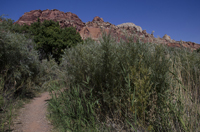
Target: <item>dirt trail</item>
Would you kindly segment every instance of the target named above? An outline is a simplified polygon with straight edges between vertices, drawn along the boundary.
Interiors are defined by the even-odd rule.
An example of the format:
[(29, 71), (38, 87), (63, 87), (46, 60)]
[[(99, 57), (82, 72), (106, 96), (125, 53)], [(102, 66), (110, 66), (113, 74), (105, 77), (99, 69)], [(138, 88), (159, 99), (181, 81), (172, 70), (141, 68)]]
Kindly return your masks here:
[(39, 97), (34, 98), (29, 104), (24, 105), (24, 109), (23, 107), (19, 112), (20, 113), (16, 120), (14, 122), (14, 128), (13, 132), (50, 132), (52, 129), (52, 127), (46, 118), (47, 110), (47, 100), (51, 98), (48, 92), (44, 92), (46, 93), (42, 93)]

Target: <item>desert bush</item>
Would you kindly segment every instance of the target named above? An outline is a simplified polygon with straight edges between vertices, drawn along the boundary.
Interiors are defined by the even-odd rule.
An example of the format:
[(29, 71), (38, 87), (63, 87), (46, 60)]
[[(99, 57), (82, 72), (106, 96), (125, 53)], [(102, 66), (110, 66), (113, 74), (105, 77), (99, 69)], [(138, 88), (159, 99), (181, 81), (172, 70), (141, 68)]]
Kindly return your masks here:
[[(60, 69), (68, 77), (66, 82), (70, 83), (67, 90), (60, 92), (60, 97), (52, 93), (53, 98), (50, 102), (50, 109), (57, 125), (64, 131), (70, 130), (73, 131), (120, 131), (124, 130), (131, 131), (137, 130), (154, 131), (199, 131), (198, 125), (200, 121), (199, 110), (199, 81), (200, 74), (199, 70), (200, 62), (199, 64), (200, 57), (197, 53), (184, 49), (176, 49), (167, 47), (162, 45), (152, 44), (147, 44), (140, 42), (134, 43), (133, 41), (123, 42), (124, 41), (117, 42), (112, 39), (110, 35), (104, 35), (100, 42), (90, 41), (86, 44), (82, 45), (78, 45), (74, 48), (66, 50)], [(52, 90), (61, 85), (53, 85)]]
[(30, 93), (34, 91), (39, 91), (43, 82), (42, 78), (45, 74), (45, 71), (38, 58), (37, 52), (34, 48), (34, 43), (32, 39), (28, 39), (23, 35), (25, 34), (12, 33), (9, 28), (10, 27), (9, 22), (7, 23), (7, 19), (3, 19), (5, 20), (0, 24), (0, 115), (1, 117), (0, 122), (1, 126), (0, 131), (3, 129), (4, 123), (8, 121), (4, 115), (11, 107), (9, 107), (15, 104), (13, 104), (18, 98), (18, 97), (22, 98), (26, 97), (27, 98), (31, 98), (32, 95)]
[(17, 87), (21, 85), (25, 81), (29, 78), (32, 79), (36, 78), (36, 77), (40, 71), (40, 64), (37, 57), (37, 52), (33, 49), (34, 43), (30, 40), (26, 39), (23, 35), (19, 34), (11, 33), (8, 31), (1, 30), (0, 38), (1, 42), (0, 49), (0, 58), (1, 66), (0, 68), (1, 74), (5, 84), (3, 88), (5, 92), (10, 87), (15, 85)]

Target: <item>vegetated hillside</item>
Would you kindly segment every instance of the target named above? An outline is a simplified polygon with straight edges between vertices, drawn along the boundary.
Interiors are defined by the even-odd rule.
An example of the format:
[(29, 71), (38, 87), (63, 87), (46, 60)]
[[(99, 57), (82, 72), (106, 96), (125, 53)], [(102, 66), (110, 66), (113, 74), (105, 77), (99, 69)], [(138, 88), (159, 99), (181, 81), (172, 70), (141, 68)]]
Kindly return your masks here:
[(189, 48), (193, 50), (200, 48), (200, 45), (192, 42), (178, 41), (176, 41), (172, 39), (168, 35), (164, 35), (163, 38), (155, 38), (152, 32), (151, 34), (150, 34), (145, 31), (147, 30), (142, 30), (142, 28), (132, 23), (126, 23), (118, 25), (117, 26), (112, 24), (108, 22), (104, 22), (103, 18), (101, 18), (97, 16), (90, 22), (88, 22), (84, 23), (77, 15), (70, 12), (65, 13), (56, 9), (51, 10), (47, 9), (47, 10), (40, 11), (42, 10), (33, 10), (29, 12), (27, 12), (21, 17), (19, 19), (16, 23), (21, 25), (25, 23), (26, 24), (30, 25), (32, 23), (37, 21), (37, 18), (40, 18), (41, 21), (47, 20), (51, 20), (58, 21), (61, 27), (68, 27), (72, 26), (76, 27), (76, 29), (80, 34), (83, 39), (90, 37), (95, 40), (99, 40), (98, 39), (101, 35), (102, 30), (104, 30), (107, 32), (111, 32), (112, 36), (117, 37), (119, 37), (123, 39), (126, 39), (125, 35), (134, 35), (135, 37), (135, 42), (138, 38), (139, 39), (143, 42), (152, 43), (157, 43), (167, 45), (171, 47), (182, 47)]

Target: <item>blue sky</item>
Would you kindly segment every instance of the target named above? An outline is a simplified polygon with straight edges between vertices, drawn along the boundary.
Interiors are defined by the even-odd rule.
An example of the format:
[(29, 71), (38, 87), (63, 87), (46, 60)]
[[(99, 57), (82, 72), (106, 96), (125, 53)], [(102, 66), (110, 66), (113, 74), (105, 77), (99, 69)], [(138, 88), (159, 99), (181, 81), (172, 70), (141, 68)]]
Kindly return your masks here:
[(0, 15), (5, 14), (10, 18), (16, 21), (26, 12), (33, 10), (39, 9), (43, 10), (48, 9), (57, 9), (64, 12), (71, 12), (77, 14), (82, 21), (85, 22), (91, 21), (96, 16), (102, 17), (105, 22), (109, 22), (116, 25), (127, 22), (131, 22), (137, 25), (142, 27), (142, 29), (146, 29), (148, 33), (155, 31), (154, 34), (155, 37), (159, 36), (163, 38), (163, 35), (168, 34), (171, 38), (176, 40), (191, 41), (200, 44), (200, 0), (1, 0)]

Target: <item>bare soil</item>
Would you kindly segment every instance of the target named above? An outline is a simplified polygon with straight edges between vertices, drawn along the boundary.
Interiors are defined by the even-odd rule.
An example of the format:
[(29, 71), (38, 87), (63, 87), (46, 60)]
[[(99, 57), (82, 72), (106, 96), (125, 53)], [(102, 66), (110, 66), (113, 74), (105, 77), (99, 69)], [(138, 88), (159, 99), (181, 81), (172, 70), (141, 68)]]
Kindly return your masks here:
[(24, 105), (24, 109), (23, 107), (20, 111), (19, 109), (19, 114), (17, 118), (14, 121), (13, 132), (51, 132), (52, 128), (53, 128), (52, 126), (46, 117), (47, 113), (47, 104), (49, 99), (51, 98), (48, 92), (44, 92), (46, 93), (42, 93), (39, 97), (34, 98), (30, 103)]

